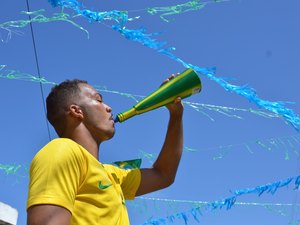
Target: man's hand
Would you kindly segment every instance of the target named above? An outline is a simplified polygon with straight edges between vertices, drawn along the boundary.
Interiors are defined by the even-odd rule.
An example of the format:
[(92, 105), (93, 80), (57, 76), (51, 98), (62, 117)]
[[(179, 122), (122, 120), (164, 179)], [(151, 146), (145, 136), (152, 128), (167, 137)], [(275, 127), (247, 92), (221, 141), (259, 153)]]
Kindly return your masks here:
[[(166, 106), (168, 109), (170, 113), (170, 116), (180, 116), (180, 118), (183, 114), (183, 112), (184, 108), (180, 97), (176, 97), (173, 103), (171, 103)], [(173, 73), (171, 76), (164, 81), (161, 85), (161, 86), (165, 84), (174, 78), (175, 76)]]

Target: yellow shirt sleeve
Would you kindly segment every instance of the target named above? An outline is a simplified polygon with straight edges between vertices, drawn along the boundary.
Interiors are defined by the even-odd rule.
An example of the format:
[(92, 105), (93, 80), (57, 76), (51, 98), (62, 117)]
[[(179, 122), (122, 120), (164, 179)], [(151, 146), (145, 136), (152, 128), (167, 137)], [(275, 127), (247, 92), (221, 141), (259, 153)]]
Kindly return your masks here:
[(81, 182), (82, 176), (84, 169), (84, 156), (77, 149), (76, 145), (72, 145), (72, 143), (62, 139), (55, 139), (49, 143), (37, 153), (32, 162), (30, 169), (30, 178), (28, 198), (27, 205), (27, 209), (33, 205), (46, 204), (58, 205), (67, 209), (72, 213), (75, 199), (75, 196)]

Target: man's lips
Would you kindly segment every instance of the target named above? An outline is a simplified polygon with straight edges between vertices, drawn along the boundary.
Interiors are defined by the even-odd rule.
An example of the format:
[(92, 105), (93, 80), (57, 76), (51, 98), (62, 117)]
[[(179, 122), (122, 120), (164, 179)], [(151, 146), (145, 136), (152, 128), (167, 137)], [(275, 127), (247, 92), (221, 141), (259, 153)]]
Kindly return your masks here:
[(113, 120), (114, 121), (113, 115), (112, 113), (109, 119), (109, 120)]

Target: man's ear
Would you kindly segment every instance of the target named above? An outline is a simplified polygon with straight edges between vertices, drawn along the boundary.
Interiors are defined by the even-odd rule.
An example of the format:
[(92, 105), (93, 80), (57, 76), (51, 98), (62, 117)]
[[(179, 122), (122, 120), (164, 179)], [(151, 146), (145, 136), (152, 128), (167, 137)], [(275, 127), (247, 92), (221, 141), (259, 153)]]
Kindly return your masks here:
[(83, 116), (83, 112), (80, 106), (73, 104), (72, 103), (69, 107), (69, 113), (70, 115), (75, 117), (78, 118), (83, 119), (84, 115)]

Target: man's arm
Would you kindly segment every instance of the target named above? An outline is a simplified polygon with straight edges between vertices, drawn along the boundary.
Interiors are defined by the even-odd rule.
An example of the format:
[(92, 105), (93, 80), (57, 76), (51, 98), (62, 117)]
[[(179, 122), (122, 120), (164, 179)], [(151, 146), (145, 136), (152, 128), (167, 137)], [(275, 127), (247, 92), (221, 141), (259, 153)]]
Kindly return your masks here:
[(162, 149), (159, 155), (152, 168), (146, 169), (141, 169), (141, 176), (142, 174), (141, 182), (136, 195), (141, 195), (161, 189), (169, 186), (174, 182), (178, 166), (181, 158), (183, 146), (183, 127), (182, 123), (183, 111), (183, 107), (180, 96), (175, 101), (167, 107), (170, 113), (170, 117), (166, 137)]
[(30, 207), (27, 212), (27, 225), (70, 225), (71, 213), (66, 209), (62, 207), (53, 205), (36, 205), (31, 207)]
[(73, 142), (66, 139), (55, 139), (50, 142), (39, 151), (33, 159), (30, 168), (30, 179), (28, 192), (27, 209), (27, 225), (70, 225), (71, 217), (71, 212), (73, 208), (76, 195), (82, 175), (81, 168), (85, 167), (83, 156), (79, 151), (74, 151)]

